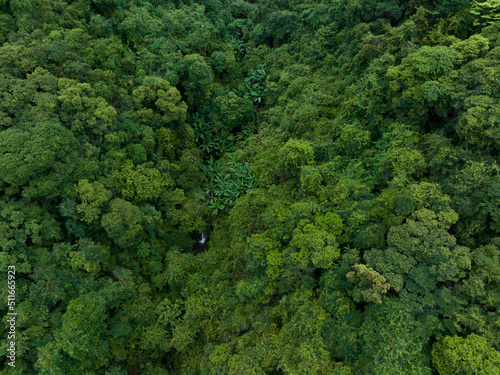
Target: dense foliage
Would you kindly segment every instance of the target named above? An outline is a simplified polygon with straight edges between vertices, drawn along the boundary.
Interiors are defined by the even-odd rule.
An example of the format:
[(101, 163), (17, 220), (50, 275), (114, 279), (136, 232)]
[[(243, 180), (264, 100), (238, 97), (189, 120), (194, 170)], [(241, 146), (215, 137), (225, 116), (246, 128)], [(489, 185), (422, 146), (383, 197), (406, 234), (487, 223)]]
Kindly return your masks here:
[[(16, 368), (2, 355), (0, 374), (292, 375), (321, 374), (500, 375), (500, 3), (496, 0), (383, 0), (247, 0), (0, 0), (0, 263), (6, 279), (8, 265), (16, 266)], [(7, 312), (7, 288), (1, 288), (0, 307), (3, 317)], [(8, 323), (4, 321), (0, 350), (6, 354)], [(209, 248), (196, 245), (202, 232), (209, 232)]]

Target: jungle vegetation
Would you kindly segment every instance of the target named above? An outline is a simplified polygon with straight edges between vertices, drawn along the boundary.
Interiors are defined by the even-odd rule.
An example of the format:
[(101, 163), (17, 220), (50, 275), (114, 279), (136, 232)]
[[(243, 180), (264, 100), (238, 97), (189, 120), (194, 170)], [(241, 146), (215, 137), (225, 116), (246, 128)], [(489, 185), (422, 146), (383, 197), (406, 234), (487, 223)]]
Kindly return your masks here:
[[(0, 264), (6, 286), (8, 265), (16, 266), (16, 367), (7, 366), (7, 323), (2, 324), (0, 374), (197, 375), (500, 375), (500, 4), (499, 0), (41, 0), (0, 0)], [(0, 288), (0, 308), (3, 318), (7, 312), (7, 287)], [(207, 249), (195, 246), (203, 231), (210, 235)]]

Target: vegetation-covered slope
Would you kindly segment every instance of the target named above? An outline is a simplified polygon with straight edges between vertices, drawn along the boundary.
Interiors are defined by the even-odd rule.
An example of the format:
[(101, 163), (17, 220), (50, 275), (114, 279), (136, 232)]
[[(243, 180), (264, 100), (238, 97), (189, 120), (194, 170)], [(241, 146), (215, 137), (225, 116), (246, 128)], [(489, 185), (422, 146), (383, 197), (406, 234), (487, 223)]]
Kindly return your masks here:
[[(496, 1), (259, 0), (143, 1), (101, 0), (0, 0), (0, 263), (7, 283), (7, 266), (16, 267), (16, 367), (3, 355), (0, 374), (299, 375), (500, 374), (500, 79), (500, 4)], [(1, 288), (0, 308), (6, 317), (9, 288)], [(7, 354), (9, 325), (5, 323), (0, 349)], [(209, 232), (209, 248), (195, 244), (203, 232)]]

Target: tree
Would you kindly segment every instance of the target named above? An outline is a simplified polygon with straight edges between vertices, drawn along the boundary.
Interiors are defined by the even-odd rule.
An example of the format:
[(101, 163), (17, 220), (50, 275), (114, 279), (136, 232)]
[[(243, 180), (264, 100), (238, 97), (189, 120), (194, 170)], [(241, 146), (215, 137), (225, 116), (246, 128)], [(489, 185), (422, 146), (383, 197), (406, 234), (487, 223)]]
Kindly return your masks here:
[(465, 338), (454, 336), (446, 336), (433, 345), (432, 354), (433, 362), (440, 375), (483, 374), (500, 374), (500, 352), (496, 351), (484, 338), (472, 333)]
[(95, 92), (89, 83), (79, 83), (74, 80), (62, 78), (58, 82), (58, 97), (61, 107), (60, 117), (64, 124), (74, 132), (90, 131), (96, 134), (102, 134), (114, 121), (117, 114), (116, 110), (106, 102), (104, 98), (100, 97), (96, 97)]
[(59, 124), (46, 122), (36, 124), (28, 131), (17, 128), (10, 128), (3, 131), (0, 140), (0, 181), (4, 182), (17, 187), (28, 185), (28, 182), (45, 176), (53, 168), (62, 162), (66, 161), (76, 146), (76, 140), (72, 132), (69, 131)]
[(71, 260), (71, 264), (74, 269), (81, 268), (85, 269), (87, 272), (98, 273), (109, 258), (109, 247), (96, 243), (91, 240), (85, 238), (78, 241), (78, 250), (70, 253)]
[(76, 211), (83, 216), (80, 220), (90, 223), (95, 223), (102, 214), (102, 211), (112, 197), (112, 193), (104, 187), (104, 185), (97, 181), (91, 183), (86, 179), (78, 181), (78, 186), (76, 187), (76, 191), (80, 196), (82, 203), (76, 206)]
[(105, 355), (108, 349), (108, 344), (104, 337), (107, 328), (105, 322), (107, 318), (105, 302), (104, 298), (95, 292), (86, 294), (82, 295), (70, 302), (62, 319), (62, 325), (60, 329), (55, 332), (56, 341), (60, 349), (72, 358), (85, 363), (90, 363), (87, 366), (92, 368), (90, 364), (91, 363), (98, 368), (106, 364)]
[(355, 372), (363, 372), (368, 371), (373, 374), (402, 373), (409, 373), (423, 375), (428, 375), (432, 374), (429, 355), (429, 348), (427, 342), (429, 334), (428, 327), (414, 319), (410, 311), (399, 301), (392, 298), (385, 298), (381, 305), (370, 304), (359, 331), (362, 342), (361, 346), (362, 350), (355, 363)]
[(500, 11), (500, 2), (496, 0), (489, 0), (480, 2), (476, 1), (472, 1), (472, 6), (468, 10), (470, 14), (474, 17), (474, 26), (481, 26), (483, 27), (487, 25), (492, 24), (500, 20), (499, 9)]
[(137, 203), (147, 201), (153, 202), (157, 200), (163, 191), (174, 185), (171, 177), (165, 173), (161, 173), (158, 169), (151, 167), (151, 164), (143, 164), (135, 166), (131, 160), (127, 160), (122, 167), (121, 171), (114, 173), (111, 181), (118, 179), (119, 185), (114, 188), (120, 190), (123, 198)]
[(293, 232), (293, 236), (290, 242), (290, 248), (289, 255), (296, 266), (300, 269), (307, 270), (310, 266), (310, 261), (314, 267), (321, 268), (330, 268), (335, 260), (340, 257), (340, 251), (337, 245), (335, 236), (327, 231), (319, 228), (307, 220), (301, 220)]
[(199, 107), (207, 97), (212, 90), (212, 85), (214, 78), (212, 70), (205, 60), (204, 57), (198, 54), (189, 54), (183, 57), (182, 64), (184, 74), (181, 82), (187, 94), (188, 105), (195, 108)]
[(150, 76), (145, 76), (142, 80), (142, 84), (132, 91), (132, 99), (135, 105), (136, 109), (132, 116), (136, 117), (138, 122), (144, 123), (150, 126), (155, 130), (166, 124), (177, 121), (183, 122), (186, 118), (187, 104), (181, 100), (181, 96), (178, 90), (174, 87), (166, 80), (158, 77)]
[(377, 272), (363, 264), (357, 264), (352, 267), (356, 270), (349, 272), (346, 276), (349, 281), (357, 284), (354, 288), (352, 292), (353, 299), (357, 302), (365, 301), (366, 302), (374, 302), (380, 304), (382, 301), (381, 296), (389, 291), (390, 285), (385, 282), (385, 278)]
[(128, 247), (140, 242), (140, 240), (144, 235), (142, 224), (143, 224), (144, 216), (142, 211), (136, 206), (129, 202), (119, 198), (114, 198), (109, 205), (109, 211), (102, 216), (101, 225), (106, 231), (108, 235), (115, 243), (121, 247)]
[(216, 129), (228, 131), (232, 131), (236, 127), (240, 126), (250, 120), (254, 113), (254, 109), (250, 100), (245, 97), (240, 97), (233, 92), (229, 92), (227, 93), (221, 93), (214, 98), (212, 109), (210, 113), (210, 117), (216, 127)]
[(285, 170), (288, 174), (293, 175), (297, 173), (301, 166), (306, 166), (312, 163), (314, 155), (313, 149), (310, 142), (302, 140), (290, 139), (283, 147), (280, 152), (279, 159), (279, 163)]
[(459, 57), (456, 51), (448, 47), (440, 46), (433, 47), (427, 46), (421, 46), (419, 50), (410, 54), (402, 60), (401, 65), (387, 69), (387, 75), (391, 81), (390, 87), (394, 94), (393, 103), (400, 111), (409, 111), (408, 114), (412, 117), (420, 118), (420, 116), (427, 116), (430, 111), (444, 117), (449, 106), (448, 101), (452, 92), (451, 82), (458, 74), (453, 70), (458, 61)]
[(500, 112), (500, 107), (495, 99), (488, 96), (480, 95), (482, 96), (470, 96), (465, 101), (465, 112), (461, 117), (459, 122), (456, 127), (456, 131), (458, 135), (469, 143), (477, 147), (489, 149), (493, 148), (500, 149), (500, 135), (498, 119)]
[(456, 282), (465, 277), (471, 265), (470, 249), (456, 244), (456, 239), (445, 230), (437, 227), (436, 215), (432, 211), (426, 210), (420, 210), (414, 215), (415, 219), (408, 219), (406, 223), (399, 226), (392, 227), (387, 236), (388, 249), (384, 251), (376, 249), (367, 252), (364, 257), (368, 265), (383, 275), (394, 289), (399, 292), (404, 288), (410, 292), (424, 295), (437, 289), (440, 282), (451, 281)]

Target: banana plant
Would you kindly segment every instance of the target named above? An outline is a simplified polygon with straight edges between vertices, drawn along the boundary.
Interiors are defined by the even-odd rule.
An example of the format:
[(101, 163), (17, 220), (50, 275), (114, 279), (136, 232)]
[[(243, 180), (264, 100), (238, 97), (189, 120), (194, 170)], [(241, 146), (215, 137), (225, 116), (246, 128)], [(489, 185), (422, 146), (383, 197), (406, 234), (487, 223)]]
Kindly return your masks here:
[(261, 63), (255, 70), (251, 68), (247, 78), (245, 78), (244, 82), (248, 82), (251, 81), (255, 82), (259, 82), (264, 80), (266, 76), (266, 63)]
[(266, 93), (266, 87), (265, 83), (266, 73), (266, 63), (264, 63), (259, 65), (256, 69), (251, 69), (247, 77), (242, 81), (245, 83), (232, 90), (237, 96), (249, 98), (255, 104), (253, 105), (258, 105), (262, 103), (265, 97)]
[(209, 161), (208, 165), (204, 165), (202, 169), (208, 177), (208, 181), (205, 186), (204, 190), (209, 202), (209, 208), (211, 208), (214, 215), (233, 205), (237, 199), (241, 196), (248, 190), (255, 187), (254, 181), (255, 177), (252, 172), (250, 165), (247, 163), (241, 163), (236, 154), (229, 154), (227, 164), (221, 165), (219, 161), (215, 161), (212, 157)]
[(247, 138), (253, 134), (252, 124), (250, 122), (249, 124), (243, 125), (242, 128), (241, 132), (240, 132), (234, 137), (238, 140), (243, 140)]

